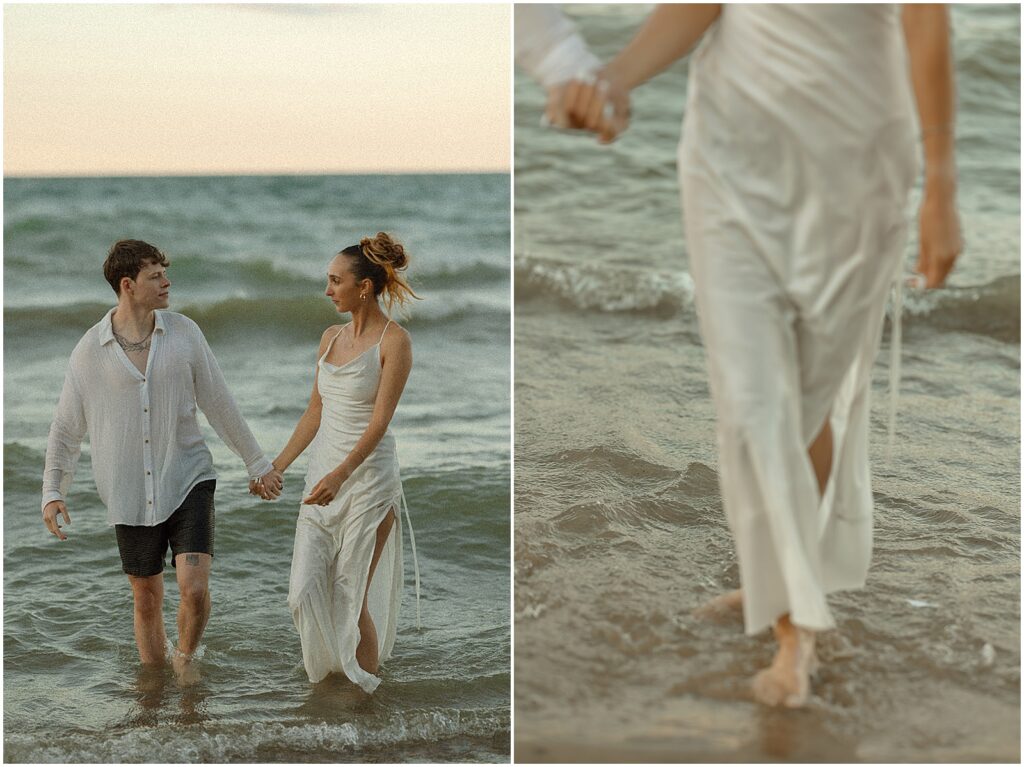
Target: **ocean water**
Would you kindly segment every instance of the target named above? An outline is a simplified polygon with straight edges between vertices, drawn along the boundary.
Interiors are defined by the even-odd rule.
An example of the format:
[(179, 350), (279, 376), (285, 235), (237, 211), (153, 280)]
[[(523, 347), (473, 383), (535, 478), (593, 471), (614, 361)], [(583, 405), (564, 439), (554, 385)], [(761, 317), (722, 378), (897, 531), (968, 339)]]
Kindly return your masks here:
[[(510, 743), (509, 486), (509, 179), (507, 175), (44, 179), (4, 180), (4, 755), (11, 762), (507, 761)], [(311, 686), (301, 665), (300, 644), (285, 601), (294, 531), (307, 456), (288, 470), (283, 498), (268, 504), (248, 495), (244, 467), (202, 420), (217, 470), (217, 551), (211, 583), (213, 612), (204, 640), (201, 684), (184, 690), (166, 673), (141, 671), (133, 639), (131, 595), (91, 475), (86, 444), (69, 500), (69, 540), (60, 543), (41, 526), (39, 498), (47, 432), (70, 352), (78, 339), (114, 302), (100, 266), (112, 241), (128, 236), (161, 246), (170, 259), (171, 307), (200, 324), (256, 437), (272, 457), (283, 446), (308, 402), (320, 334), (340, 319), (323, 294), (327, 263), (336, 251), (379, 229), (395, 233), (411, 253), (410, 281), (423, 298), (403, 321), (413, 337), (414, 367), (392, 424), (416, 535), (422, 578), (422, 631), (415, 628), (411, 560), (408, 544), (403, 607), (394, 654), (382, 669), (383, 683), (371, 697), (338, 678)], [(168, 565), (164, 620), (172, 637), (178, 590)]]
[[(690, 612), (711, 597), (740, 584), (719, 490), (713, 414), (682, 229), (675, 159), (686, 95), (685, 60), (635, 93), (631, 130), (613, 146), (539, 127), (545, 94), (520, 71), (515, 80), (515, 696), (517, 761), (1018, 761), (1020, 757), (1020, 10), (1018, 6), (953, 7), (959, 110), (959, 198), (967, 249), (946, 290), (906, 295), (898, 427), (893, 458), (886, 455), (890, 347), (888, 326), (874, 372), (871, 428), (876, 547), (866, 589), (830, 599), (839, 627), (818, 640), (824, 668), (805, 711), (771, 711), (752, 702), (748, 679), (773, 658), (773, 643), (767, 633), (748, 639), (739, 619), (710, 623), (694, 620)], [(605, 60), (628, 41), (649, 7), (575, 5), (568, 10), (598, 55)], [(917, 254), (914, 234), (905, 252), (909, 271)]]

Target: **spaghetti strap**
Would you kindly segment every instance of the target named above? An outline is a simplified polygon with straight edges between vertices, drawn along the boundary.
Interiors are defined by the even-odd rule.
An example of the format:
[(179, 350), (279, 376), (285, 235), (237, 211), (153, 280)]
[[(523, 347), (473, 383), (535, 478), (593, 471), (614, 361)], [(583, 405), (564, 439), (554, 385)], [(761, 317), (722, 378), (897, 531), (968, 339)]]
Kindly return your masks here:
[(332, 348), (334, 343), (344, 330), (347, 325), (343, 325), (339, 330), (332, 338), (320, 359), (324, 360)]
[(391, 318), (389, 318), (383, 329), (379, 339), (377, 343), (379, 345), (382, 341), (388, 327), (392, 322)]

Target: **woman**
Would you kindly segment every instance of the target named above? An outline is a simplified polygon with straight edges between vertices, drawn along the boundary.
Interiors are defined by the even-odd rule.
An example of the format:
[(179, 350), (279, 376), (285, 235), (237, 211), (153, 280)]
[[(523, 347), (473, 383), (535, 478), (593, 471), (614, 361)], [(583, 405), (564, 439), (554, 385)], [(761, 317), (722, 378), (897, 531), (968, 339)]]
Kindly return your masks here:
[(936, 6), (860, 6), (764, 5), (660, 5), (627, 47), (601, 73), (598, 83), (551, 83), (548, 114), (556, 124), (592, 130), (608, 141), (625, 125), (629, 92), (682, 57), (707, 34), (691, 65), (685, 128), (678, 156), (685, 226), (717, 417), (722, 497), (736, 545), (742, 588), (717, 602), (742, 608), (748, 635), (772, 626), (780, 646), (772, 665), (753, 678), (754, 697), (768, 704), (803, 705), (809, 696), (809, 676), (817, 666), (815, 633), (836, 626), (825, 597), (831, 592), (863, 587), (870, 559), (872, 500), (867, 456), (870, 368), (878, 347), (888, 289), (900, 277), (906, 203), (916, 175), (915, 123), (906, 62), (917, 103), (926, 172), (920, 219), (920, 270), (929, 287), (940, 287), (961, 249), (953, 152), (953, 90), (947, 10)]
[[(321, 337), (311, 399), (285, 448), (273, 463), (282, 474), (313, 441), (313, 448), (297, 524), (288, 600), (301, 641), (304, 665), (311, 682), (317, 682), (338, 671), (369, 693), (381, 682), (376, 673), (393, 648), (403, 575), (399, 504), (405, 505), (394, 438), (388, 428), (410, 372), (412, 361), (410, 336), (380, 308), (382, 296), (389, 310), (415, 295), (401, 275), (409, 260), (402, 247), (385, 232), (338, 252), (328, 266), (326, 294), (340, 313), (351, 313), (351, 323), (329, 327)], [(420, 575), (416, 564), (417, 619)], [(408, 527), (416, 565), (412, 526)]]

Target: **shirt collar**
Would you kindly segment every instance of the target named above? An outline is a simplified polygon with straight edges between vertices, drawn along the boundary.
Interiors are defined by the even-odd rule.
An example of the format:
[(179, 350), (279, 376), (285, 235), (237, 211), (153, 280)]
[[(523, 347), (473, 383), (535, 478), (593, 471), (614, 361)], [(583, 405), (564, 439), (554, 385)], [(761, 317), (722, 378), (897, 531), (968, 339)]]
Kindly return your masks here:
[[(109, 310), (100, 322), (99, 340), (101, 347), (114, 340), (112, 325), (112, 316), (117, 307), (115, 306)], [(154, 310), (155, 324), (154, 331), (165, 332), (165, 322), (162, 311)]]
[(104, 346), (108, 343), (114, 340), (111, 317), (116, 309), (116, 307), (112, 307), (107, 313), (100, 322), (99, 339), (101, 346)]

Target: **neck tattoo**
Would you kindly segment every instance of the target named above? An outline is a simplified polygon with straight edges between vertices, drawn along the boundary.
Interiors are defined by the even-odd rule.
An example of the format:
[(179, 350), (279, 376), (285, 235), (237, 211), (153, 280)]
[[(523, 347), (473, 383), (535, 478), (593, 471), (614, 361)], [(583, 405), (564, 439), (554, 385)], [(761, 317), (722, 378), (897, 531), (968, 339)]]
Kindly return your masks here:
[(116, 332), (112, 330), (115, 339), (125, 353), (148, 351), (151, 345), (151, 338), (155, 328), (144, 337), (144, 338), (137, 342), (130, 341)]

